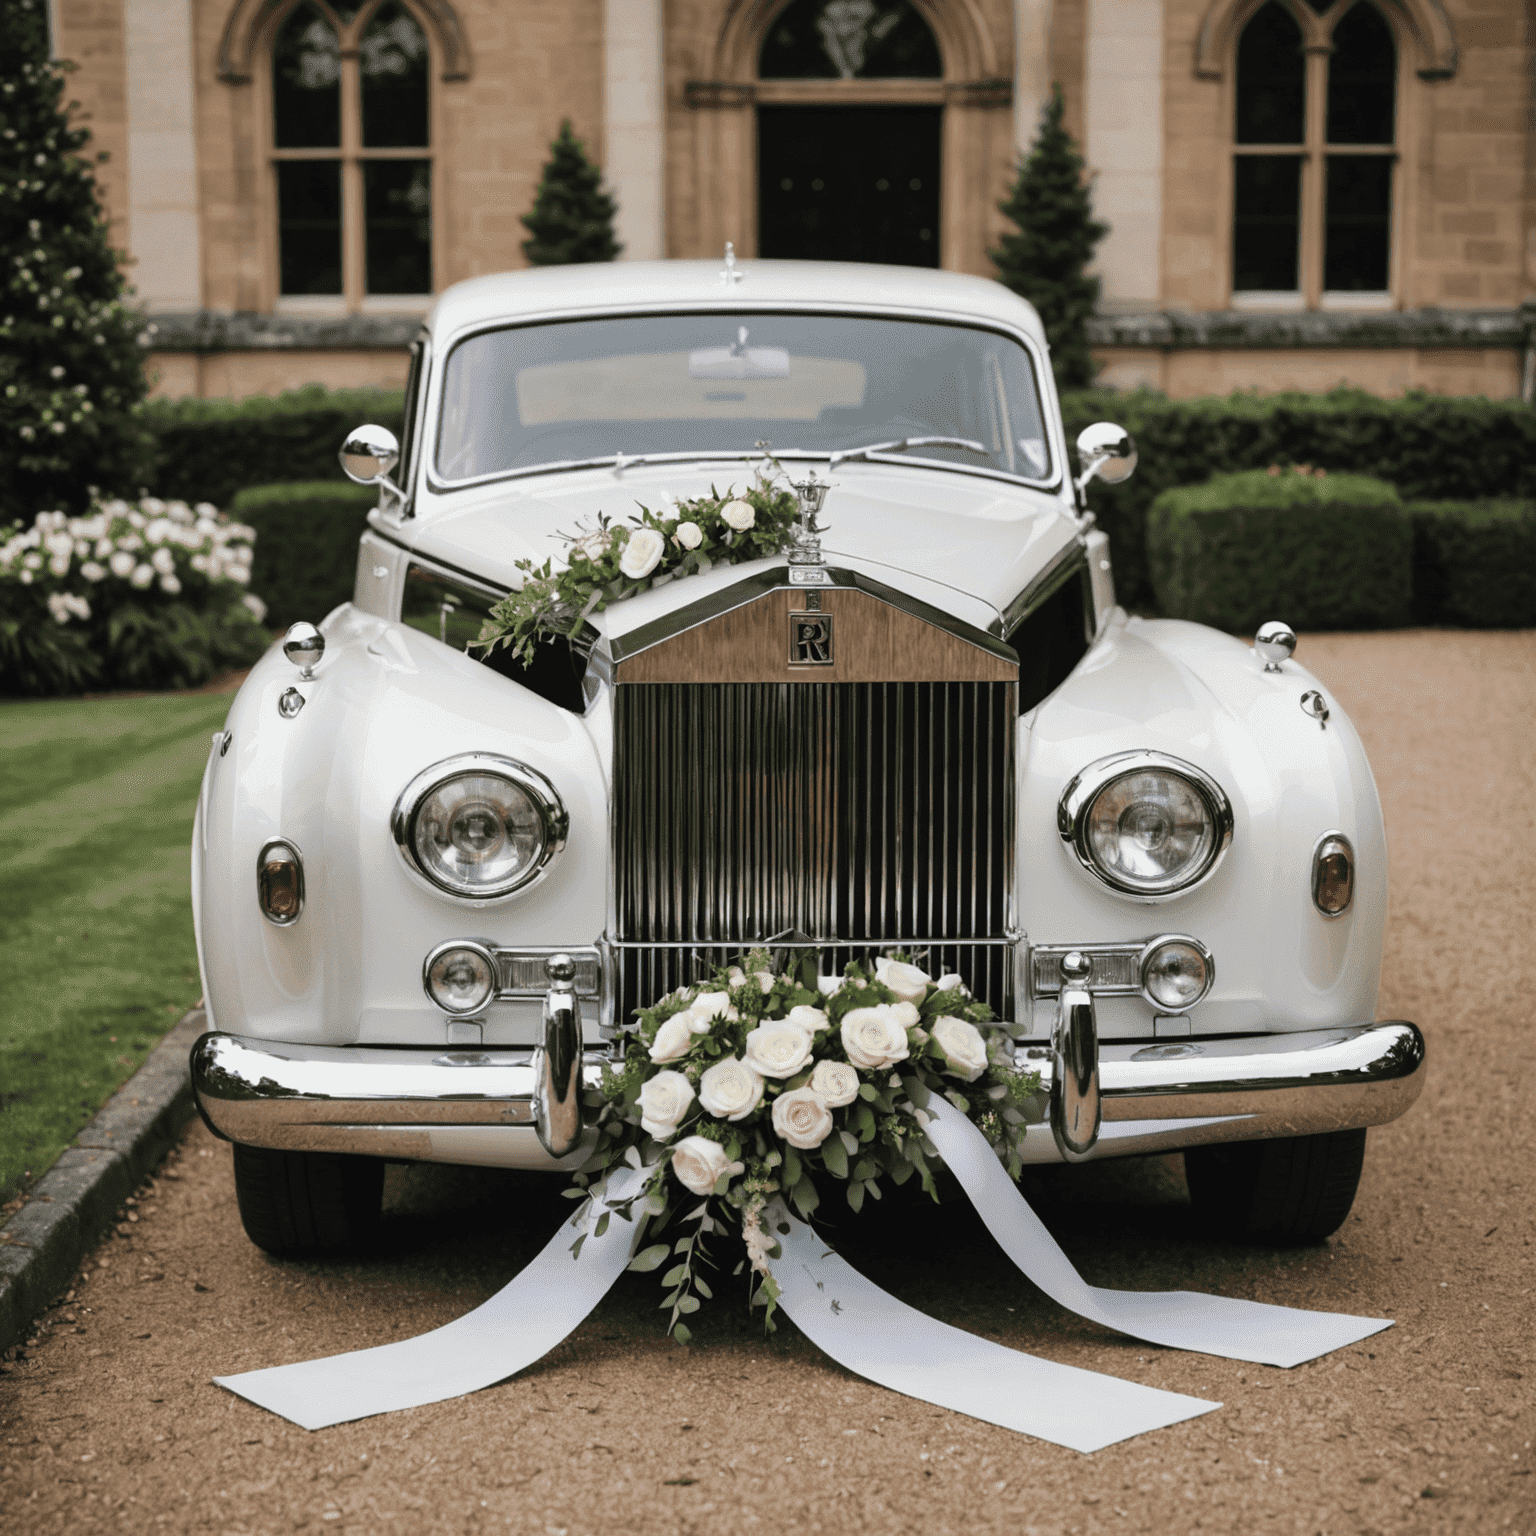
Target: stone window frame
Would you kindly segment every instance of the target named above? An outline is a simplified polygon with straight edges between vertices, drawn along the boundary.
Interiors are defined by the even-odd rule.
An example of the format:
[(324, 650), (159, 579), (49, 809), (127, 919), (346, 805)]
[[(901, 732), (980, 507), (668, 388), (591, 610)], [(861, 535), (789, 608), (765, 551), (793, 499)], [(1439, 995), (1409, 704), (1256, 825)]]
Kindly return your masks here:
[[(236, 0), (221, 38), (217, 62), (219, 78), (230, 86), (255, 86), (252, 116), (260, 192), (255, 234), (262, 255), (261, 308), (270, 312), (320, 317), (359, 314), (425, 314), (440, 288), (447, 255), (443, 190), (438, 173), (446, 123), (442, 91), (428, 86), (428, 145), (422, 148), (363, 150), (361, 143), (361, 96), (357, 42), (384, 0), (366, 0), (350, 23), (343, 23), (325, 0)], [(366, 292), (361, 162), (371, 158), (427, 159), (431, 165), (431, 241), (432, 293), (372, 296)], [(337, 32), (342, 58), (341, 102), (342, 144), (336, 149), (286, 150), (276, 149), (273, 110), (272, 52), (279, 32), (293, 10), (307, 2), (322, 13)], [(340, 159), (343, 179), (341, 295), (285, 295), (281, 294), (276, 165), (280, 159)], [(398, 0), (423, 30), (429, 49), (429, 81), (455, 82), (469, 79), (470, 59), (461, 23), (448, 0)]]

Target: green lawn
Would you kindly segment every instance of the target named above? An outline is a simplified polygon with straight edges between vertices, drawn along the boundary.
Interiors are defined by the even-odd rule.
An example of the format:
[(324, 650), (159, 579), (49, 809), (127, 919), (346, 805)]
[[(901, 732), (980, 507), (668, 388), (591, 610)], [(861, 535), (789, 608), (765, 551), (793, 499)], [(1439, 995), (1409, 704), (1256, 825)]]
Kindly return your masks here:
[(199, 994), (190, 902), (189, 857), (193, 812), (212, 732), (222, 726), (230, 695), (182, 694), (82, 700), (0, 702), (0, 1168), (0, 1203), (35, 1181)]

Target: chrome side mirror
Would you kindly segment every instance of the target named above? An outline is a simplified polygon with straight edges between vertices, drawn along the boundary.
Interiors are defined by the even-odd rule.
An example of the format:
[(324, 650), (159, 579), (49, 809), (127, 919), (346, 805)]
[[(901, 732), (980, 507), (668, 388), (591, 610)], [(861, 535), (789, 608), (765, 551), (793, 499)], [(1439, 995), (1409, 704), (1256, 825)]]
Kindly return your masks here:
[(399, 442), (391, 431), (377, 424), (364, 424), (349, 434), (339, 451), (339, 461), (347, 477), (355, 483), (366, 486), (379, 485), (398, 491), (389, 477), (400, 458)]
[(1122, 428), (1109, 422), (1099, 422), (1086, 427), (1078, 436), (1076, 445), (1081, 471), (1075, 485), (1080, 493), (1095, 476), (1109, 484), (1119, 484), (1128, 479), (1136, 468), (1138, 457), (1133, 438)]

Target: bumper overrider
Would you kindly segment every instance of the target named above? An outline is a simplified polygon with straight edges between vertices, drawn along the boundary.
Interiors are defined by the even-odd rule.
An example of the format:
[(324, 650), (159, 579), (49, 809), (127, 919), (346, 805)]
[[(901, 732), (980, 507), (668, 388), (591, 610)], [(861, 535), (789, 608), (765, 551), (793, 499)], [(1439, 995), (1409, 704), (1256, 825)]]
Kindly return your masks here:
[[(580, 1088), (596, 1086), (608, 1054), (581, 1054), (578, 1010), (563, 1011), (552, 996), (541, 1047), (535, 1050), (433, 1050), (284, 1044), (223, 1033), (205, 1034), (192, 1047), (191, 1076), (196, 1105), (212, 1132), (232, 1142), (275, 1149), (351, 1153), (403, 1160), (546, 1166), (581, 1149)], [(1388, 1021), (1303, 1032), (1159, 1043), (1097, 1043), (1089, 1007), (1075, 1011), (1067, 994), (1052, 1042), (1018, 1042), (1019, 1064), (1039, 1070), (1051, 1110), (1045, 1122), (1028, 1128), (1026, 1161), (1044, 1163), (1162, 1152), (1211, 1143), (1315, 1134), (1388, 1123), (1410, 1108), (1423, 1087), (1426, 1043), (1413, 1022)]]

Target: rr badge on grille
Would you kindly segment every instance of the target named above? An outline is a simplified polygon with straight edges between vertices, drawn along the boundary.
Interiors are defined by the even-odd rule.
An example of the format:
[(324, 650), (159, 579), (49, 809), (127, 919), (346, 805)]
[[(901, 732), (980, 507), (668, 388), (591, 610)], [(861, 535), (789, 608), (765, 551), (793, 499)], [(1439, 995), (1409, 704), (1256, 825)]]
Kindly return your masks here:
[(830, 613), (790, 611), (789, 616), (789, 647), (788, 664), (792, 667), (833, 666), (833, 617)]

